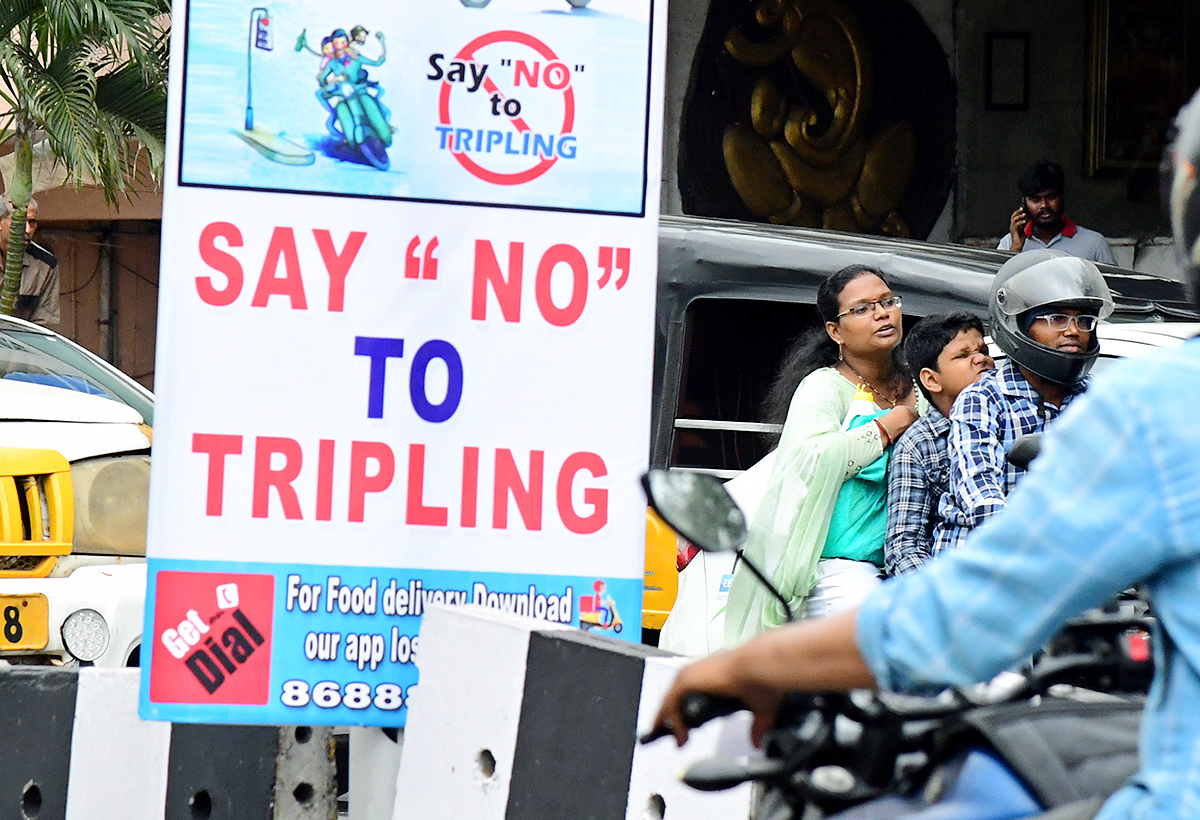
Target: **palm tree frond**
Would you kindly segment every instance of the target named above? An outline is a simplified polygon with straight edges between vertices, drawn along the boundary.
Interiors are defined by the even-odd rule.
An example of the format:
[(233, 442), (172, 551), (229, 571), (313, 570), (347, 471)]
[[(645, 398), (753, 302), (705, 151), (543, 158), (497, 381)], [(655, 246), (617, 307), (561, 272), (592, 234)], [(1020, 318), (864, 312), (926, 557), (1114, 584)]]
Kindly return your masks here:
[(155, 135), (160, 141), (165, 140), (166, 122), (166, 89), (162, 87), (150, 87), (146, 85), (137, 66), (128, 66), (115, 72), (96, 77), (95, 103), (97, 110), (131, 123)]
[(43, 7), (41, 0), (10, 0), (0, 5), (0, 31), (11, 32), (15, 30)]
[[(7, 0), (0, 4), (0, 25), (8, 23), (9, 37), (0, 37), (0, 99), (9, 104), (10, 114), (0, 114), (2, 132), (28, 140), (36, 130), (43, 132), (53, 153), (76, 184), (93, 177), (103, 189), (106, 200), (114, 205), (121, 194), (130, 195), (128, 183), (148, 168), (157, 179), (162, 171), (166, 125), (166, 87), (169, 22), (162, 17), (169, 4), (166, 0)], [(149, 160), (139, 166), (139, 156)]]

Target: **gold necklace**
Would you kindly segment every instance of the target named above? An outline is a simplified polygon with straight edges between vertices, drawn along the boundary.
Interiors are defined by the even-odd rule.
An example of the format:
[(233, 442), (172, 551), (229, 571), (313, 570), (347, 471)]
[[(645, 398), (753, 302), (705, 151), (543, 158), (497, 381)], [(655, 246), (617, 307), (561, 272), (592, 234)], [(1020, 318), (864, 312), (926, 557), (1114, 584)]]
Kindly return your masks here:
[(867, 388), (871, 391), (873, 397), (888, 403), (892, 409), (898, 405), (898, 397), (890, 398), (887, 396), (864, 377), (848, 360), (841, 359), (838, 364), (844, 364), (859, 380), (861, 385)]

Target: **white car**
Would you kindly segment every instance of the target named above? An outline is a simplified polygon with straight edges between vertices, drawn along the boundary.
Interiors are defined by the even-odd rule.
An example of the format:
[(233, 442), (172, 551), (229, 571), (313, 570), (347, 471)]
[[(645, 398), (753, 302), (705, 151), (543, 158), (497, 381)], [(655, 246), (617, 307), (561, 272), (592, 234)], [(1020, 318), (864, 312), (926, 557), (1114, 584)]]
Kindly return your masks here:
[(1164, 347), (1173, 347), (1200, 334), (1200, 323), (1188, 322), (1147, 322), (1109, 323), (1098, 324), (1100, 355), (1092, 372), (1099, 373), (1116, 359), (1142, 356)]
[[(679, 573), (677, 599), (660, 633), (659, 646), (665, 650), (692, 656), (703, 656), (724, 648), (724, 615), (735, 559), (735, 553), (710, 553), (698, 552)], [(1092, 372), (1096, 374), (1118, 359), (1142, 356), (1164, 347), (1176, 346), (1200, 334), (1200, 323), (1170, 322), (1130, 322), (1099, 324), (1100, 354)], [(765, 490), (773, 458), (773, 452), (725, 484), (735, 500), (750, 520)], [(999, 364), (1005, 357), (989, 339), (989, 344)]]
[(85, 662), (109, 667), (138, 663), (146, 578), (145, 541), (154, 395), (115, 368), (57, 333), (11, 317), (0, 316), (0, 660), (13, 664), (70, 664)]

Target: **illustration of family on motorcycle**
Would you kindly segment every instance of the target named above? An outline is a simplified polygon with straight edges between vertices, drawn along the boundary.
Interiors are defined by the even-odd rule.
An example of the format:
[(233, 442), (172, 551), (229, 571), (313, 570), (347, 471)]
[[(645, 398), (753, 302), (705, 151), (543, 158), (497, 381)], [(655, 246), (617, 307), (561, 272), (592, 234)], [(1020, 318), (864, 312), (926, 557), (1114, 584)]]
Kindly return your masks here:
[(316, 97), (329, 114), (326, 127), (337, 148), (350, 148), (350, 158), (342, 150), (340, 158), (362, 159), (380, 170), (387, 170), (390, 164), (386, 149), (393, 143), (389, 109), (381, 102), (384, 92), (378, 82), (369, 79), (367, 67), (381, 66), (386, 58), (386, 41), (383, 32), (374, 33), (382, 51), (377, 59), (368, 58), (361, 51), (369, 33), (362, 25), (356, 25), (347, 33), (343, 28), (336, 29), (321, 41), (320, 52), (308, 45), (306, 31), (301, 32), (296, 43), (296, 51), (306, 50), (322, 59), (316, 76), (318, 87)]

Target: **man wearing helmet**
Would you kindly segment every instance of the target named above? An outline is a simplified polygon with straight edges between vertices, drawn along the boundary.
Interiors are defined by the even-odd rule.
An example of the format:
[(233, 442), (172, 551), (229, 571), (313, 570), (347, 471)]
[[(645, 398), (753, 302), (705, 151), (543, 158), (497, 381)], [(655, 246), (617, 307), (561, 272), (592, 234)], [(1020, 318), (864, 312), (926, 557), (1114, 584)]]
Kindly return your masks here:
[[(920, 570), (883, 583), (858, 610), (771, 630), (738, 648), (697, 662), (682, 670), (663, 702), (655, 724), (673, 731), (680, 744), (688, 737), (680, 706), (688, 691), (738, 698), (755, 713), (751, 736), (758, 742), (773, 722), (785, 692), (877, 688), (924, 692), (984, 681), (1033, 653), (1066, 621), (1138, 582), (1146, 584), (1157, 619), (1155, 679), (1146, 702), (1141, 732), (1141, 771), (1105, 803), (1096, 820), (1161, 820), (1195, 816), (1200, 805), (1200, 709), (1200, 506), (1200, 425), (1194, 420), (1200, 401), (1200, 339), (1113, 365), (1050, 431), (1041, 454), (999, 515), (971, 534), (964, 549), (951, 551)], [(1181, 113), (1168, 186), (1176, 246), (1200, 305), (1200, 191), (1196, 190), (1200, 155), (1200, 98), (1198, 94)], [(1056, 810), (1055, 817), (1087, 818), (1092, 812), (1078, 806)]]
[(997, 512), (1024, 471), (1006, 462), (1005, 453), (1020, 435), (1041, 431), (1085, 390), (1087, 375), (1100, 351), (1094, 325), (1113, 311), (1112, 297), (1094, 262), (1046, 249), (1019, 254), (1004, 264), (994, 278), (989, 303), (989, 318), (994, 341), (1009, 357), (1001, 367), (963, 390), (950, 413), (949, 454), (949, 488), (939, 503), (939, 521), (933, 537), (937, 552), (961, 544), (967, 533)]

